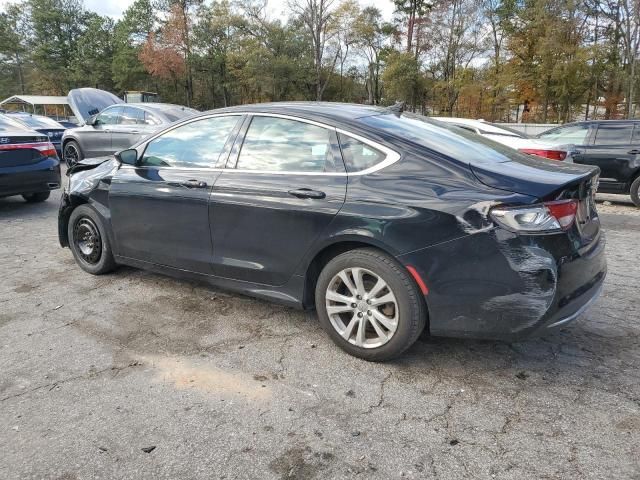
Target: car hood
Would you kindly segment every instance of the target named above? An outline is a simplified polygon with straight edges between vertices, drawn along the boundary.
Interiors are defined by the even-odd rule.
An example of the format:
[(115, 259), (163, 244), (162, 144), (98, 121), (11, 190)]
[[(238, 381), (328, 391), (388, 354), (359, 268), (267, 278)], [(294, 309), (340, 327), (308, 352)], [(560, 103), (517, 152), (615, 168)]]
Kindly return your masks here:
[(518, 158), (513, 157), (511, 161), (491, 163), (487, 162), (474, 162), (469, 167), (478, 180), (484, 184), (495, 188), (521, 194), (531, 195), (543, 200), (553, 199), (560, 192), (570, 185), (577, 185), (597, 176), (599, 172), (598, 167), (589, 166), (550, 160), (526, 155), (516, 154)]
[(81, 171), (90, 170), (95, 168), (102, 164), (112, 160), (116, 161), (115, 156), (111, 155), (107, 156), (97, 157), (83, 159), (78, 161), (71, 167), (66, 172), (67, 176), (71, 176), (73, 174)]
[(67, 99), (69, 105), (78, 120), (85, 124), (91, 116), (95, 115), (107, 107), (115, 104), (124, 103), (124, 101), (111, 93), (103, 90), (92, 88), (80, 88), (71, 90), (68, 94)]

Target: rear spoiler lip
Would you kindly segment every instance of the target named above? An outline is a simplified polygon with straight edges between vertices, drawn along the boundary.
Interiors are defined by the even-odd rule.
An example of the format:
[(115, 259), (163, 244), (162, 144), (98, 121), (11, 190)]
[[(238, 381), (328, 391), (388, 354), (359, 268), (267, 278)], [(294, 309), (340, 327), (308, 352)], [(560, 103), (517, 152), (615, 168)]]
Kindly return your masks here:
[[(565, 172), (557, 172), (566, 178), (566, 180), (555, 184), (548, 182), (544, 182), (523, 178), (514, 178), (514, 182), (517, 186), (504, 185), (489, 181), (491, 179), (497, 179), (503, 175), (498, 171), (483, 168), (479, 165), (473, 165), (469, 164), (469, 169), (477, 180), (484, 185), (503, 191), (525, 195), (532, 197), (532, 203), (557, 200), (561, 197), (562, 192), (571, 186), (575, 185), (579, 187), (578, 194), (579, 199), (586, 198), (589, 192), (585, 180), (593, 179), (598, 180), (600, 173), (600, 168), (596, 166), (579, 165), (584, 173), (569, 174)], [(503, 165), (510, 162), (504, 162), (495, 166)], [(592, 183), (588, 187), (592, 187)]]

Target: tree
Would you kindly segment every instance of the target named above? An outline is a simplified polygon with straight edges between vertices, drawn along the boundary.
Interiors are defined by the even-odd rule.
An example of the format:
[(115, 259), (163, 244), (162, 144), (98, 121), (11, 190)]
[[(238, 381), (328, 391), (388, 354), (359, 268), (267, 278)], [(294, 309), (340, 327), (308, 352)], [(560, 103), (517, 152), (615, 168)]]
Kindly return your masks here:
[(7, 68), (12, 71), (16, 71), (19, 89), (22, 94), (26, 93), (24, 65), (28, 52), (29, 29), (28, 20), (24, 12), (25, 8), (25, 4), (12, 4), (7, 6), (6, 11), (0, 15), (0, 65), (3, 70)]
[(394, 0), (395, 10), (401, 21), (406, 22), (407, 31), (406, 35), (407, 39), (406, 47), (406, 51), (409, 52), (413, 50), (414, 40), (416, 32), (416, 26), (421, 18), (427, 14), (433, 5), (429, 0)]
[(114, 52), (113, 44), (114, 34), (114, 21), (108, 17), (102, 17), (93, 13), (88, 13), (85, 19), (85, 29), (77, 43), (77, 49), (71, 63), (73, 71), (73, 84), (79, 86), (90, 86), (107, 90), (112, 90), (114, 85), (111, 66)]
[(76, 86), (73, 76), (73, 59), (78, 55), (78, 43), (85, 30), (87, 15), (81, 0), (28, 0), (26, 5), (30, 20), (31, 35), (30, 47), (34, 63), (38, 65), (35, 83), (42, 91), (66, 95), (69, 89)]
[(111, 65), (112, 76), (115, 86), (120, 92), (139, 89), (144, 90), (150, 89), (148, 73), (139, 58), (142, 47), (153, 32), (157, 21), (155, 11), (149, 0), (136, 0), (124, 13), (122, 18), (115, 26), (113, 34), (113, 53)]
[(291, 0), (289, 6), (298, 19), (305, 27), (311, 41), (313, 56), (313, 64), (315, 72), (315, 99), (321, 102), (324, 91), (333, 72), (339, 55), (338, 49), (331, 58), (327, 59), (327, 47), (336, 34), (335, 24), (333, 22), (333, 8), (334, 0)]
[(366, 84), (369, 104), (376, 104), (380, 102), (380, 72), (382, 65), (381, 56), (386, 40), (393, 30), (393, 27), (387, 24), (383, 24), (381, 11), (374, 7), (367, 7), (357, 17), (353, 28), (354, 30), (355, 43), (360, 49), (367, 62), (367, 79)]
[(386, 60), (386, 67), (382, 77), (385, 85), (385, 91), (389, 102), (400, 101), (404, 101), (415, 111), (425, 92), (424, 88), (425, 84), (424, 76), (421, 74), (419, 62), (411, 52), (404, 52), (392, 51)]

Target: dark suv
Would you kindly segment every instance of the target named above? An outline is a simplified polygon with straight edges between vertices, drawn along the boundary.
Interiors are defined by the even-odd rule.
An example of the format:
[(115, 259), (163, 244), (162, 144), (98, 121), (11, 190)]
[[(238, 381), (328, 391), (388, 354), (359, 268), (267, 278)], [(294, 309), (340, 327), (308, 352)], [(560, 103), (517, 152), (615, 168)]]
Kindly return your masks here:
[(605, 193), (630, 194), (635, 205), (640, 207), (640, 120), (605, 120), (572, 123), (546, 131), (536, 137), (546, 141), (559, 144), (572, 144), (576, 147), (572, 156), (574, 163), (593, 165), (600, 167), (601, 173), (599, 191)]

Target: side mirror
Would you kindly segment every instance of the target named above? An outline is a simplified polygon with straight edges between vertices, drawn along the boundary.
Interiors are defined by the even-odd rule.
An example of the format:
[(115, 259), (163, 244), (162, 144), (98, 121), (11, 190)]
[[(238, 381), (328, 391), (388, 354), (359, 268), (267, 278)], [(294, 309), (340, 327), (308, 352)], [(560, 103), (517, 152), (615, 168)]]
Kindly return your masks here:
[(89, 117), (85, 124), (90, 126), (94, 126), (98, 123), (96, 122), (97, 118), (97, 115), (91, 115), (93, 116)]
[(138, 157), (138, 153), (136, 149), (128, 149), (119, 152), (115, 154), (117, 160), (124, 164), (132, 165), (136, 165)]

